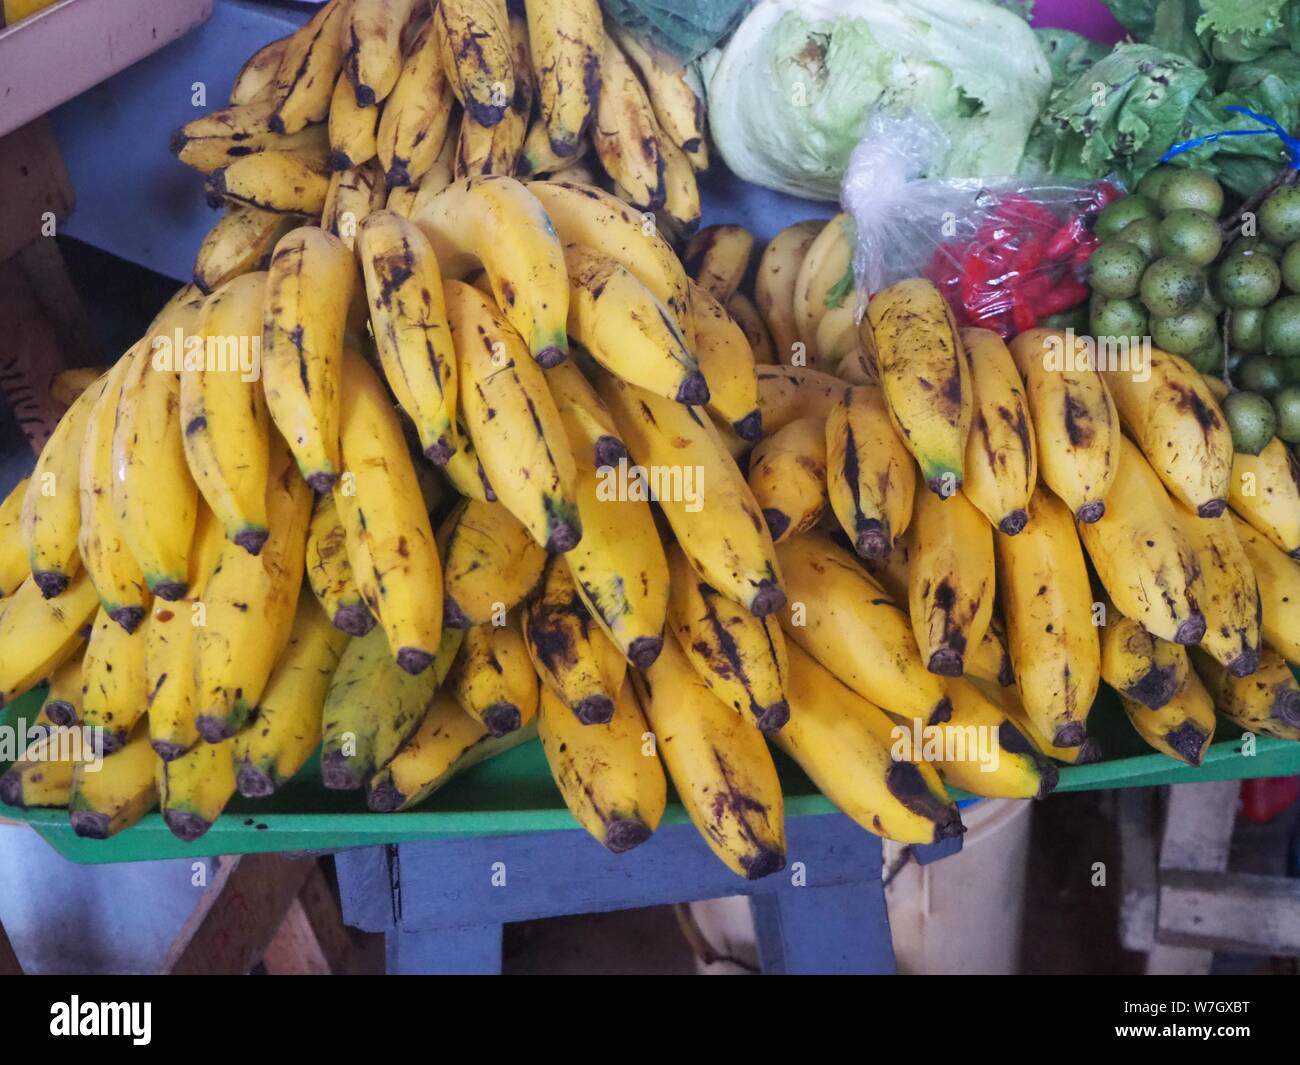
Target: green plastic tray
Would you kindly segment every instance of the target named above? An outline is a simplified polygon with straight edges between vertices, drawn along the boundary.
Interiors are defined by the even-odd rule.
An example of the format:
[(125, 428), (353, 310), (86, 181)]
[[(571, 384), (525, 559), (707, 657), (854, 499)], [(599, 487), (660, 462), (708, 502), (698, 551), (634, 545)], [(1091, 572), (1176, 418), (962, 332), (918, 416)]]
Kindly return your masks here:
[[(21, 810), (0, 806), (0, 814), (27, 823), (64, 857), (76, 863), (91, 864), (246, 853), (327, 850), (445, 838), (574, 829), (577, 825), (555, 788), (538, 741), (532, 741), (463, 774), (414, 811), (388, 814), (367, 813), (360, 793), (327, 791), (318, 785), (318, 767), (313, 759), (287, 788), (266, 800), (235, 798), (206, 835), (189, 845), (174, 837), (156, 812), (109, 840), (85, 840), (72, 833), (65, 810)], [(1300, 743), (1261, 737), (1252, 757), (1241, 754), (1240, 730), (1220, 718), (1221, 739), (1212, 746), (1202, 766), (1196, 769), (1149, 750), (1132, 730), (1113, 696), (1104, 691), (1090, 717), (1089, 728), (1105, 749), (1108, 760), (1085, 767), (1061, 767), (1059, 792), (1300, 774)], [(789, 817), (834, 813), (834, 808), (788, 759), (776, 752)], [(36, 715), (42, 695), (33, 693), (14, 703), (4, 716), (5, 723)], [(670, 823), (688, 820), (672, 794), (664, 819)]]

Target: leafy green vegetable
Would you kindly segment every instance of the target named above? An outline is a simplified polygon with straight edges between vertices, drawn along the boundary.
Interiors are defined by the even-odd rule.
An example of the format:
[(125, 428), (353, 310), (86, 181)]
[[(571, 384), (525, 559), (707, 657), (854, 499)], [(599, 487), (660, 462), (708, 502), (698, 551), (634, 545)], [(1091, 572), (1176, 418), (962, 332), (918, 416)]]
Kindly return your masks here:
[(1037, 28), (1035, 34), (1051, 69), (1054, 89), (1065, 85), (1106, 55), (1109, 50), (1108, 46), (1067, 30), (1051, 28)]

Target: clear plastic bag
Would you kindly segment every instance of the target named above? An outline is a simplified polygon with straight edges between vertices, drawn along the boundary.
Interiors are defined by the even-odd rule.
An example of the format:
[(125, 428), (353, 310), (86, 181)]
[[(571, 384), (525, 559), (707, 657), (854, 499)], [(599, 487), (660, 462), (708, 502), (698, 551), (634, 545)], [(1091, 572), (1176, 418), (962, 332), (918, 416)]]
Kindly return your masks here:
[(1050, 179), (1050, 183), (1032, 184), (1024, 177), (1001, 180), (923, 177), (943, 157), (946, 147), (943, 132), (925, 116), (876, 113), (869, 119), (865, 136), (852, 155), (842, 186), (842, 204), (855, 220), (854, 268), (861, 309), (870, 295), (903, 278), (926, 276), (943, 292), (961, 325), (976, 325), (995, 330), (1006, 337), (1081, 308), (1089, 297), (1084, 270), (1097, 240), (1091, 229), (1094, 216), (1121, 192), (1115, 182)]

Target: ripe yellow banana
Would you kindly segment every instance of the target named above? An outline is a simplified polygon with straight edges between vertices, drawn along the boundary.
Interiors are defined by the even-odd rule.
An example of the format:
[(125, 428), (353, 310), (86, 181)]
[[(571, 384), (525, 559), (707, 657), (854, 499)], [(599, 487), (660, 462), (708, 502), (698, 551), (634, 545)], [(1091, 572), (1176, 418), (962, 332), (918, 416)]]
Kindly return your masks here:
[(214, 171), (208, 179), (213, 196), (235, 203), (277, 212), (318, 216), (322, 211), (328, 190), (330, 173), (328, 152), (326, 148), (288, 150), (270, 149), (240, 158)]
[[(454, 118), (446, 136), (442, 150), (431, 168), (425, 174), (417, 187), (396, 187), (389, 191), (388, 209), (397, 211), (409, 219), (413, 219), (423, 206), (452, 184), (456, 179), (455, 168), (459, 139), (458, 124), (462, 119)], [(408, 199), (404, 201), (399, 198), (401, 192), (409, 193)]]
[(1247, 731), (1275, 736), (1282, 739), (1300, 740), (1300, 687), (1293, 672), (1281, 654), (1272, 648), (1264, 646), (1256, 673), (1243, 677), (1234, 676), (1211, 657), (1198, 649), (1192, 651), (1192, 659), (1196, 672), (1204, 682), (1220, 712)]
[(49, 686), (40, 714), (50, 724), (56, 726), (67, 726), (76, 724), (81, 717), (82, 680), (81, 665), (85, 648), (80, 647), (68, 659), (50, 673)]
[(481, 625), (467, 630), (460, 652), (448, 680), (449, 690), (466, 714), (482, 725), (491, 736), (498, 738), (526, 726), (535, 719), (538, 700), (538, 678), (518, 624), (512, 621), (504, 625)]
[(860, 375), (872, 380), (865, 367), (865, 363), (859, 348), (855, 300), (846, 295), (838, 305), (829, 307), (819, 320), (811, 347), (817, 354), (817, 363), (834, 372), (845, 362), (860, 369)]
[[(667, 226), (683, 237), (697, 231), (701, 214), (701, 199), (695, 171), (686, 155), (666, 137), (660, 137), (660, 151), (664, 159), (665, 202), (662, 211), (666, 219)], [(574, 175), (572, 180), (583, 180)]]
[(1291, 559), (1266, 538), (1233, 514), (1234, 529), (1257, 579), (1262, 611), (1261, 625), (1264, 642), (1283, 654), (1288, 661), (1300, 664), (1300, 563)]
[(357, 252), (363, 268), (372, 329), (384, 372), (396, 399), (415, 425), (423, 452), (433, 462), (445, 466), (457, 448), (457, 362), (443, 295), (443, 283), (433, 249), (418, 227), (392, 212), (382, 210), (366, 219), (357, 234)]
[(437, 533), (444, 566), (444, 616), (446, 625), (462, 629), (483, 624), (499, 624), (505, 621), (506, 614), (534, 590), (541, 580), (546, 561), (545, 551), (536, 543), (522, 524), (502, 504), (466, 499), (453, 510)]
[(832, 543), (824, 534), (811, 534), (782, 543), (777, 549), (790, 601), (779, 619), (787, 637), (832, 671), (844, 684), (886, 711), (929, 725), (946, 720), (952, 708), (939, 678), (926, 670), (905, 611), (894, 603), (851, 554)]
[(1106, 511), (1096, 522), (1079, 524), (1079, 534), (1102, 584), (1120, 612), (1138, 621), (1151, 633), (1179, 644), (1197, 644), (1205, 634), (1206, 620), (1199, 604), (1202, 585), (1200, 567), (1196, 552), (1163, 485), (1139, 449), (1125, 437), (1120, 437), (1118, 473), (1106, 498)]
[(465, 713), (449, 692), (441, 691), (434, 694), (417, 730), (388, 764), (373, 775), (366, 784), (367, 805), (372, 811), (385, 812), (405, 810), (420, 804), (454, 776), (482, 762), (536, 737), (537, 729), (533, 723), (499, 737), (493, 736), (482, 723)]
[(169, 146), (180, 162), (204, 174), (210, 174), (242, 158), (270, 150), (287, 152), (302, 151), (319, 151), (328, 147), (328, 133), (323, 121), (305, 126), (291, 135), (273, 132), (270, 124), (273, 119), (272, 101), (266, 100), (244, 106), (228, 108), (212, 112), (188, 123), (173, 134)]
[(38, 736), (9, 767), (0, 779), (0, 802), (17, 808), (66, 807), (70, 799), (77, 761), (72, 757), (71, 745), (62, 732)]
[(434, 27), (436, 18), (424, 25), (415, 38), (403, 62), (402, 72), (390, 96), (385, 100), (376, 137), (377, 156), (384, 170), (388, 187), (417, 184), (441, 153), (448, 131), (453, 99), (450, 71), (445, 68)]
[(386, 766), (419, 726), (429, 702), (448, 672), (464, 634), (459, 630), (446, 629), (434, 665), (415, 676), (395, 665), (382, 629), (377, 629), (365, 636), (352, 639), (343, 651), (325, 697), (323, 710), (321, 767), (322, 781), (327, 789), (358, 790), (375, 771)]
[(510, 38), (506, 0), (440, 0), (432, 19), (443, 65), (456, 96), (467, 113), (482, 126), (491, 127), (502, 121), (515, 90), (514, 58)]
[(492, 127), (483, 126), (468, 112), (462, 115), (455, 154), (454, 175), (457, 180), (485, 174), (514, 175), (526, 137), (534, 100), (535, 89), (526, 21), (523, 14), (511, 11), (509, 23), (515, 80), (515, 90), (501, 121)]
[(230, 105), (243, 105), (269, 94), (293, 34), (289, 34), (264, 45), (250, 56), (237, 73), (231, 91), (229, 101)]
[(370, 215), (384, 208), (387, 202), (383, 173), (377, 160), (373, 160), (356, 168), (336, 171), (332, 176), (321, 218), (321, 228), (341, 240), (350, 250), (354, 249), (359, 226)]
[(203, 591), (203, 620), (196, 628), (195, 663), (195, 692), (198, 732), (209, 742), (218, 742), (242, 729), (258, 701), (276, 660), (289, 638), (303, 577), (305, 541), (311, 510), (311, 491), (295, 469), (286, 446), (276, 433), (272, 435), (266, 494), (269, 536), (257, 557), (231, 542), (225, 545)]
[(1240, 451), (1234, 455), (1229, 487), (1229, 502), (1238, 515), (1285, 553), (1300, 562), (1300, 462), (1279, 438), (1274, 437), (1256, 457)]
[(893, 423), (882, 391), (877, 385), (841, 386), (825, 420), (825, 429), (829, 501), (836, 517), (861, 558), (878, 560), (888, 556), (911, 522), (916, 501), (915, 466)]
[(566, 325), (569, 308), (569, 284), (563, 248), (542, 204), (519, 182), (508, 176), (489, 175), (455, 182), (414, 209), (412, 218), (431, 240), (443, 277), (467, 278), (481, 266), (486, 270), (497, 306), (527, 344), (535, 360), (545, 368), (564, 360), (567, 353)]
[(937, 772), (928, 763), (895, 757), (896, 732), (903, 732), (877, 707), (846, 686), (798, 645), (790, 647), (790, 670), (787, 687), (791, 708), (790, 723), (773, 735), (776, 745), (798, 763), (821, 792), (845, 814), (869, 832), (903, 843), (928, 844), (959, 835), (964, 831), (958, 810), (948, 796)]
[(1121, 695), (1121, 701), (1130, 722), (1144, 741), (1157, 751), (1193, 766), (1199, 766), (1212, 741), (1216, 725), (1215, 706), (1210, 694), (1195, 673), (1190, 673), (1183, 684), (1161, 708), (1155, 710)]
[(48, 676), (77, 652), (84, 640), (83, 628), (94, 616), (99, 604), (93, 585), (84, 570), (77, 573), (56, 601), (47, 600), (32, 577), (27, 578), (12, 595), (5, 599), (0, 614), (0, 707), (4, 707)]
[(576, 460), (580, 463), (593, 464), (596, 469), (616, 466), (629, 456), (611, 415), (596, 391), (574, 361), (570, 360), (546, 371), (546, 381), (560, 413)]
[(1107, 624), (1101, 629), (1101, 678), (1122, 696), (1151, 710), (1159, 709), (1168, 703), (1182, 688), (1190, 669), (1187, 651), (1183, 646), (1159, 638), (1146, 631), (1138, 622), (1108, 608)]
[(775, 766), (762, 736), (712, 694), (674, 639), (668, 640), (659, 659), (643, 674), (632, 673), (632, 682), (676, 791), (693, 823), (713, 852), (736, 874), (754, 881), (784, 868), (786, 850), (783, 797)]
[(223, 365), (184, 371), (180, 376), (179, 402), (185, 454), (190, 474), (229, 540), (256, 555), (267, 538), (266, 490), (270, 426), (261, 383), (255, 378), (256, 364), (243, 362), (245, 353), (257, 352), (261, 343), (267, 274), (258, 272), (243, 275), (226, 283), (205, 300), (199, 313), (197, 331), (209, 349), (230, 355)]
[(393, 90), (401, 70), (401, 45), (402, 31), (417, 8), (422, 7), (418, 0), (352, 0), (341, 27), (344, 52), (343, 67), (354, 87), (356, 103), (361, 106), (371, 106), (385, 99)]
[(305, 552), (307, 580), (323, 612), (340, 631), (353, 636), (365, 635), (376, 624), (356, 584), (348, 553), (346, 533), (334, 502), (333, 494), (317, 497), (309, 529)]
[(974, 406), (971, 429), (966, 450), (964, 494), (997, 529), (1014, 536), (1027, 521), (1027, 505), (1037, 480), (1038, 463), (1034, 429), (1022, 379), (1005, 344), (996, 332), (968, 327), (960, 332), (968, 360)]
[(601, 60), (606, 45), (601, 11), (597, 0), (534, 0), (526, 5), (533, 66), (537, 74), (540, 113), (553, 151), (563, 158), (576, 157), (585, 141), (585, 134), (595, 112), (602, 79)]
[(692, 85), (686, 70), (657, 51), (654, 46), (620, 27), (614, 31), (623, 51), (639, 72), (659, 123), (673, 144), (685, 154), (694, 170), (706, 170), (709, 164), (708, 147), (705, 135), (704, 101)]
[(1216, 399), (1198, 372), (1179, 356), (1152, 348), (1148, 375), (1139, 382), (1135, 374), (1116, 370), (1105, 374), (1105, 384), (1114, 401), (1122, 423), (1138, 444), (1172, 496), (1204, 518), (1218, 517), (1226, 507), (1233, 460), (1232, 435)]
[(825, 421), (815, 418), (795, 420), (760, 441), (750, 456), (748, 483), (760, 508), (775, 543), (807, 531), (819, 523), (828, 505), (826, 431)]
[[(861, 340), (867, 351), (874, 351), (890, 415), (899, 434), (920, 465), (923, 479), (930, 491), (945, 497), (960, 489), (964, 481), (964, 458), (973, 412), (973, 400), (966, 356), (951, 312), (938, 290), (925, 279), (910, 279), (891, 286), (873, 297), (862, 320)], [(801, 280), (807, 271), (807, 258), (800, 274)]]
[(708, 387), (710, 412), (730, 424), (737, 434), (747, 441), (756, 442), (763, 436), (762, 418), (759, 410), (754, 355), (743, 332), (719, 301), (698, 283), (692, 283), (690, 290), (695, 344), (694, 351)]
[(582, 601), (576, 584), (563, 559), (553, 558), (548, 565), (540, 591), (523, 612), (523, 634), (532, 660), (545, 688), (553, 692), (583, 725), (600, 725), (607, 723), (615, 711), (615, 700), (626, 673), (626, 660), (594, 620)]
[(92, 762), (79, 762), (74, 771), (72, 791), (68, 801), (71, 827), (77, 836), (95, 839), (106, 839), (133, 825), (155, 806), (158, 798), (155, 775), (158, 758), (149, 744), (147, 722), (140, 721), (123, 747), (97, 765)]
[(1257, 667), (1261, 637), (1261, 599), (1254, 571), (1229, 517), (1201, 517), (1175, 499), (1180, 523), (1193, 549), (1200, 574), (1198, 604), (1205, 617), (1206, 629), (1199, 646), (1237, 676), (1247, 676)]
[(274, 131), (293, 134), (309, 123), (323, 122), (329, 114), (331, 98), (344, 58), (343, 28), (349, 8), (348, 0), (332, 0), (290, 38), (268, 96), (274, 102), (269, 124)]
[(102, 749), (106, 754), (118, 749), (146, 710), (147, 690), (145, 667), (146, 636), (143, 631), (128, 633), (101, 608), (96, 616), (82, 663), (83, 690), (80, 721), (88, 728), (102, 730)]
[(7, 596), (12, 595), (31, 572), (27, 550), (23, 537), (21, 520), (24, 498), (31, 479), (23, 478), (0, 504), (0, 603)]
[(782, 728), (790, 713), (784, 690), (788, 667), (786, 640), (775, 617), (758, 618), (724, 597), (694, 573), (679, 545), (674, 544), (669, 550), (670, 583), (669, 624), (681, 648), (702, 681), (720, 701), (764, 732)]
[(999, 612), (995, 609), (990, 619), (990, 623), (981, 642), (973, 649), (969, 649), (965, 661), (965, 675), (973, 679), (983, 681), (992, 686), (1012, 689), (1015, 685), (1015, 672), (1007, 642), (1006, 629)]
[[(831, 369), (843, 354), (842, 350), (820, 350), (818, 343), (818, 332), (823, 319), (837, 311), (845, 312), (838, 315), (841, 333), (845, 324), (852, 322), (856, 301), (852, 257), (856, 239), (852, 215), (841, 213), (830, 220), (809, 245), (801, 260), (793, 292), (793, 317), (798, 339), (805, 347), (806, 365)], [(939, 380), (946, 383), (951, 376), (950, 359), (932, 366)], [(933, 308), (921, 312), (933, 316)], [(943, 320), (935, 318), (932, 322), (939, 324)]]
[(749, 296), (739, 291), (733, 294), (726, 304), (727, 312), (745, 334), (757, 365), (772, 365), (777, 363), (776, 351), (772, 337), (765, 322)]
[[(399, 419), (379, 378), (361, 356), (350, 350), (344, 353), (342, 380), (341, 448), (343, 476), (333, 489), (334, 502), (345, 530), (352, 572), (362, 590), (370, 582), (375, 600), (373, 607), (399, 668), (415, 675), (429, 668), (438, 652), (443, 624), (442, 567), (417, 475), (408, 453)], [(358, 556), (357, 548), (364, 548), (364, 559)]]
[(759, 392), (759, 406), (765, 434), (771, 434), (795, 419), (807, 417), (829, 418), (831, 411), (843, 394), (845, 383), (829, 374), (814, 370), (779, 365), (756, 367), (756, 375)]
[(269, 678), (250, 725), (232, 739), (232, 759), (239, 793), (246, 797), (262, 797), (273, 793), (295, 776), (321, 741), (322, 708), (329, 685), (350, 638), (335, 626), (310, 596), (302, 595), (290, 639)]
[(1057, 746), (1034, 725), (1026, 712), (1013, 683), (1011, 687), (1000, 687), (997, 682), (974, 678), (973, 682), (989, 700), (999, 706), (1024, 737), (1028, 739), (1039, 753), (1048, 758), (1071, 765), (1084, 765), (1093, 764), (1102, 760), (1103, 752), (1101, 746), (1095, 738), (1089, 736), (1080, 746), (1066, 748)]
[(661, 145), (663, 137), (645, 88), (614, 38), (606, 35), (600, 65), (600, 83), (592, 138), (596, 154), (605, 170), (622, 190), (633, 207), (651, 211), (663, 208), (666, 198), (666, 160)]
[(269, 414), (289, 445), (305, 480), (318, 492), (328, 491), (339, 475), (340, 378), (346, 321), (356, 279), (356, 263), (347, 246), (318, 227), (305, 226), (287, 233), (276, 246), (267, 276), (262, 341), (263, 382)]
[[(771, 333), (778, 363), (791, 364), (800, 338), (794, 314), (794, 295), (801, 265), (814, 240), (827, 224), (825, 220), (811, 219), (786, 227), (769, 241), (760, 258), (754, 282), (755, 299), (758, 309)], [(805, 358), (799, 365), (808, 366)]]
[(357, 102), (355, 89), (345, 70), (338, 76), (331, 98), (328, 119), (328, 132), (331, 168), (336, 171), (353, 169), (361, 166), (374, 158), (377, 152), (377, 135), (380, 119), (380, 107), (376, 102), (363, 106)]
[(552, 148), (544, 119), (538, 114), (529, 127), (517, 161), (516, 174), (519, 178), (552, 175), (575, 165), (586, 153), (590, 145), (588, 140), (584, 140), (578, 145), (574, 155), (567, 157), (556, 154)]
[(650, 488), (695, 571), (720, 592), (761, 618), (778, 610), (786, 601), (774, 547), (760, 508), (733, 459), (726, 451), (716, 428), (702, 411), (671, 401), (608, 375), (600, 383), (600, 391), (634, 460), (652, 480)]
[(747, 272), (754, 247), (754, 235), (742, 226), (729, 224), (718, 224), (706, 227), (694, 235), (686, 246), (682, 259), (686, 273), (718, 302), (725, 303), (736, 292)]
[(992, 529), (984, 515), (959, 492), (946, 500), (924, 492), (916, 501), (909, 565), (909, 612), (921, 657), (930, 672), (949, 677), (959, 677), (964, 673), (966, 652), (981, 643), (991, 618), (996, 580)]
[[(192, 285), (180, 290), (151, 328), (148, 342), (139, 346), (124, 379), (112, 444), (113, 500), (122, 534), (143, 573), (150, 590), (158, 597), (174, 602), (187, 594), (190, 554), (198, 511), (199, 492), (187, 464), (180, 406), (180, 378), (174, 371), (183, 369), (181, 346), (188, 361), (192, 342), (199, 340), (198, 315), (203, 298)], [(173, 366), (160, 365), (169, 339)]]
[(249, 206), (236, 205), (229, 208), (207, 234), (197, 253), (193, 277), (194, 286), (205, 295), (210, 294), (223, 283), (243, 274), (263, 268), (264, 260), (268, 260), (275, 244), (291, 224), (290, 219), (284, 215)]
[(160, 805), (164, 821), (173, 835), (185, 842), (193, 842), (205, 834), (212, 826), (236, 791), (236, 781), (232, 753), (234, 739), (214, 744), (203, 743), (176, 759), (156, 762), (155, 773)]
[(1021, 701), (1037, 729), (1059, 747), (1077, 747), (1084, 742), (1086, 719), (1096, 694), (1100, 675), (1100, 641), (1092, 619), (1093, 597), (1078, 534), (1067, 506), (1040, 485), (1029, 500), (1027, 526), (1014, 536), (999, 531), (995, 536), (998, 559), (997, 584), (1005, 616), (1009, 648)]
[(1120, 460), (1120, 423), (1115, 404), (1103, 378), (1087, 364), (1086, 338), (1077, 339), (1071, 351), (1064, 332), (1035, 328), (1015, 337), (1009, 348), (1022, 378), (1037, 446), (1039, 477), (1084, 524), (1095, 522), (1106, 512), (1106, 499), (1116, 479)]

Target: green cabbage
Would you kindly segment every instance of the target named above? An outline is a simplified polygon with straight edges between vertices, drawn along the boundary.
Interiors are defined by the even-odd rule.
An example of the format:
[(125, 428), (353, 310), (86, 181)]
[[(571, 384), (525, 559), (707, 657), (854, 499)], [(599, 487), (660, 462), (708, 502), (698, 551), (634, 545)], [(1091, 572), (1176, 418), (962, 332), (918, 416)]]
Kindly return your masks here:
[(893, 114), (923, 113), (947, 135), (948, 151), (933, 176), (997, 176), (1016, 172), (1031, 126), (1051, 87), (1051, 70), (1036, 37), (1021, 17), (987, 0), (761, 0), (750, 13), (721, 52), (704, 65), (710, 127), (714, 141), (730, 169), (744, 179), (785, 192), (821, 199), (835, 199), (849, 156), (861, 138), (869, 113), (878, 105)]

